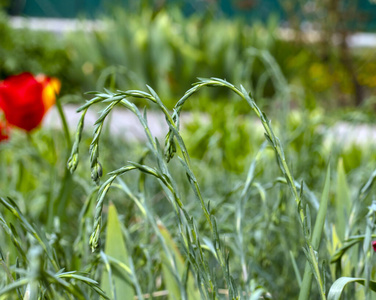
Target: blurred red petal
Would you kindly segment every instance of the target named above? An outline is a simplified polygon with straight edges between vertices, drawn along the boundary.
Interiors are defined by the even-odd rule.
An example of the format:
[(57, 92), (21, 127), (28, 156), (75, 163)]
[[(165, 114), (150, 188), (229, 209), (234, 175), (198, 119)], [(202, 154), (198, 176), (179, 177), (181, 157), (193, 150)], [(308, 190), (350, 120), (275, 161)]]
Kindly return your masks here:
[(3, 111), (7, 122), (12, 125), (28, 131), (30, 131), (39, 126), (46, 112), (55, 102), (55, 96), (58, 91), (51, 86), (51, 82), (60, 83), (56, 78), (52, 79), (43, 75), (36, 77), (29, 73), (23, 73), (18, 75), (9, 77), (0, 83), (0, 107)]

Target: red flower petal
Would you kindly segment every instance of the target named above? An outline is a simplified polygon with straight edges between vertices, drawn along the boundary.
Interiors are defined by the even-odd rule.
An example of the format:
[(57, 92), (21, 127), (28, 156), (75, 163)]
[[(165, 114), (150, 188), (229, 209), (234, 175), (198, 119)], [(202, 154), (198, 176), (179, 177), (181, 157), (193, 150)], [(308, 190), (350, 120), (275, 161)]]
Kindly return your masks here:
[(376, 252), (376, 241), (372, 241), (372, 246), (374, 251)]
[[(51, 89), (50, 85), (51, 79), (45, 76), (38, 76), (36, 77), (29, 73), (23, 73), (18, 75), (9, 77), (2, 82), (0, 82), (0, 107), (4, 112), (5, 117), (8, 123), (25, 130), (30, 131), (39, 126), (47, 109), (55, 102), (55, 94), (59, 91), (55, 90), (51, 94)], [(48, 93), (49, 99), (45, 98)], [(52, 80), (59, 82), (56, 78)]]

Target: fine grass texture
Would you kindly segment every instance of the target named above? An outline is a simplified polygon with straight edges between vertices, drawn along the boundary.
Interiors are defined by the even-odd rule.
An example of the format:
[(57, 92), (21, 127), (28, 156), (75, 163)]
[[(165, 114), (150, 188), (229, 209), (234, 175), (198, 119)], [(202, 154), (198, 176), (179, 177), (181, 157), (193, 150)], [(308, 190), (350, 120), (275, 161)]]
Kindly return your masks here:
[[(0, 276), (0, 299), (123, 299), (124, 295), (129, 299), (303, 299), (374, 299), (374, 277), (372, 239), (376, 238), (374, 231), (376, 204), (372, 202), (376, 173), (369, 164), (373, 156), (363, 148), (333, 149), (326, 155), (324, 142), (319, 139), (318, 124), (310, 115), (300, 118), (290, 115), (279, 118), (284, 124), (272, 123), (260, 109), (249, 92), (224, 80), (212, 78), (200, 80), (169, 110), (153, 89), (148, 86), (148, 92), (136, 90), (93, 93), (94, 97), (79, 108), (81, 116), (73, 141), (68, 165), (71, 175), (62, 162), (66, 159), (70, 140), (67, 133), (55, 134), (56, 146), (49, 132), (40, 132), (26, 148), (22, 137), (17, 137), (2, 149), (0, 160), (1, 168), (8, 171), (0, 175), (4, 187), (0, 192)], [(213, 117), (220, 118), (213, 132), (200, 127), (197, 135), (189, 136), (190, 129), (181, 129), (180, 117), (187, 99), (206, 87), (229, 90), (246, 102), (262, 127), (264, 136), (242, 134), (239, 144), (235, 139), (217, 138), (216, 134), (225, 128), (231, 134), (252, 130), (247, 125), (233, 127), (238, 120), (233, 109), (230, 120), (225, 113)], [(118, 105), (136, 114), (147, 140), (147, 147), (131, 144), (107, 131), (106, 120)], [(145, 100), (164, 115), (168, 128), (163, 146), (152, 134), (148, 123), (146, 110), (140, 111), (133, 101)], [(88, 138), (83, 130), (86, 112), (97, 106), (102, 109), (94, 127), (93, 136)], [(226, 154), (226, 150), (239, 151), (244, 148), (251, 152), (245, 157)], [(280, 81), (282, 97), (288, 100), (288, 88)], [(201, 147), (196, 147), (197, 136), (209, 140)], [(222, 144), (227, 148), (223, 153), (219, 150)], [(259, 52), (267, 62), (269, 56)], [(307, 178), (307, 183), (300, 181), (296, 178)], [(88, 168), (93, 184), (89, 183)], [(90, 150), (86, 156), (83, 148)], [(314, 153), (321, 153), (319, 160)]]
[[(330, 178), (330, 165), (328, 169), (325, 184), (313, 231), (311, 229), (311, 219), (307, 205), (302, 202), (303, 188), (303, 182), (300, 186), (300, 193), (286, 161), (282, 145), (278, 137), (274, 133), (270, 122), (266, 116), (258, 107), (250, 95), (242, 86), (238, 88), (226, 81), (215, 78), (199, 80), (176, 104), (171, 115), (152, 87), (148, 87), (149, 93), (135, 90), (103, 93), (96, 93), (94, 98), (77, 111), (83, 111), (82, 117), (91, 105), (101, 102), (108, 104), (96, 122), (93, 139), (90, 148), (91, 169), (92, 179), (98, 184), (103, 171), (99, 159), (99, 140), (105, 119), (113, 108), (119, 104), (125, 107), (136, 115), (144, 129), (149, 143), (148, 148), (155, 161), (155, 165), (151, 166), (130, 161), (127, 165), (109, 173), (110, 177), (100, 186), (94, 220), (94, 227), (90, 240), (92, 251), (97, 249), (100, 238), (103, 205), (107, 194), (111, 186), (118, 177), (128, 172), (136, 170), (156, 178), (165, 192), (175, 213), (180, 232), (181, 246), (186, 256), (187, 262), (187, 272), (182, 278), (176, 262), (176, 255), (170, 254), (171, 263), (170, 268), (175, 270), (177, 283), (180, 287), (180, 297), (184, 299), (188, 297), (186, 287), (181, 280), (187, 277), (190, 269), (195, 275), (198, 288), (202, 299), (217, 298), (218, 288), (212, 278), (208, 258), (201, 245), (203, 244), (194, 219), (186, 209), (176, 183), (170, 172), (168, 163), (179, 149), (179, 154), (178, 158), (187, 176), (188, 180), (206, 219), (206, 223), (210, 230), (211, 239), (209, 243), (212, 247), (212, 254), (221, 268), (223, 281), (228, 289), (230, 299), (237, 299), (244, 291), (248, 296), (251, 292), (245, 284), (243, 292), (235, 282), (230, 270), (229, 257), (222, 245), (218, 231), (216, 217), (211, 211), (210, 202), (205, 202), (191, 164), (189, 155), (183, 139), (179, 132), (180, 114), (185, 103), (190, 97), (203, 87), (224, 87), (229, 89), (248, 103), (261, 121), (266, 139), (274, 150), (279, 167), (295, 201), (298, 216), (305, 239), (304, 250), (307, 261), (299, 297), (301, 300), (309, 298), (312, 278), (315, 277), (321, 299), (326, 299), (325, 272), (319, 262), (318, 253), (326, 216), (329, 196)], [(142, 114), (135, 105), (130, 102), (127, 98), (140, 98), (153, 102), (163, 113), (170, 130), (166, 136), (163, 150), (158, 140), (153, 138), (147, 123), (146, 111)], [(77, 166), (78, 144), (80, 140), (83, 123), (83, 117), (79, 124), (74, 147), (68, 163), (70, 170), (74, 171)], [(254, 165), (252, 164), (241, 195), (241, 199), (245, 197), (252, 181)], [(249, 279), (243, 257), (243, 281), (247, 283)], [(344, 180), (344, 175), (339, 163), (339, 186)], [(337, 293), (332, 290), (330, 296)]]

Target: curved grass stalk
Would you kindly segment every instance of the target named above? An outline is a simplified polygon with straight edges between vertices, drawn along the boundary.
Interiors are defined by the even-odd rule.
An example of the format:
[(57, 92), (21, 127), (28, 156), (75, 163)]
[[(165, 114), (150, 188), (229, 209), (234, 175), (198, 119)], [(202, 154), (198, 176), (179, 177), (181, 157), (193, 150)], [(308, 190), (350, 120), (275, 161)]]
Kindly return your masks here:
[[(111, 93), (97, 93), (95, 98), (84, 105), (79, 110), (84, 112), (93, 104), (97, 102), (110, 103), (96, 122), (96, 127), (91, 148), (92, 171), (96, 172), (93, 179), (98, 183), (101, 175), (98, 171), (99, 139), (104, 120), (111, 110), (118, 104), (123, 105), (137, 116), (146, 133), (152, 152), (157, 161), (158, 167), (156, 169), (134, 163), (130, 166), (126, 166), (124, 170), (120, 169), (115, 172), (118, 172), (105, 182), (100, 189), (96, 208), (94, 230), (90, 240), (93, 249), (97, 248), (101, 226), (101, 216), (104, 198), (116, 176), (132, 169), (136, 169), (154, 176), (172, 193), (174, 200), (178, 207), (177, 214), (181, 223), (179, 209), (182, 210), (190, 231), (186, 233), (186, 239), (190, 248), (192, 242), (200, 253), (198, 262), (188, 253), (188, 258), (202, 271), (207, 272), (198, 235), (192, 219), (185, 210), (178, 194), (175, 183), (169, 172), (167, 164), (176, 151), (176, 142), (182, 153), (181, 161), (196, 197), (200, 203), (213, 237), (217, 257), (222, 269), (229, 291), (229, 295), (231, 299), (238, 297), (230, 272), (228, 258), (222, 250), (214, 215), (210, 211), (210, 202), (205, 204), (199, 185), (192, 169), (188, 152), (183, 139), (179, 133), (181, 111), (185, 103), (191, 96), (204, 87), (224, 87), (231, 90), (247, 102), (260, 120), (264, 128), (265, 137), (275, 151), (279, 166), (286, 180), (296, 204), (301, 225), (306, 239), (307, 257), (313, 273), (319, 284), (322, 299), (326, 299), (316, 253), (317, 247), (313, 247), (310, 237), (306, 230), (307, 216), (297, 189), (294, 178), (288, 166), (280, 140), (275, 136), (270, 122), (266, 116), (259, 108), (251, 97), (241, 85), (239, 89), (227, 81), (215, 78), (202, 79), (189, 90), (185, 94), (176, 104), (171, 115), (154, 90), (148, 87), (150, 94), (145, 92), (132, 90), (123, 92)], [(165, 142), (164, 156), (162, 154), (158, 143), (153, 139), (146, 120), (146, 115), (142, 116), (137, 107), (126, 99), (130, 97), (142, 98), (157, 104), (165, 116), (169, 129)], [(77, 154), (76, 139), (69, 164), (70, 170), (74, 170), (77, 164)], [(209, 277), (209, 284), (206, 288), (210, 288), (214, 298), (217, 298)]]
[[(173, 196), (174, 200), (177, 205), (184, 213), (188, 221), (189, 217), (185, 210), (179, 196), (176, 193), (177, 190), (176, 185), (169, 172), (165, 162), (163, 162), (163, 156), (158, 144), (154, 140), (146, 121), (146, 116), (142, 116), (138, 109), (134, 104), (129, 102), (126, 98), (131, 96), (141, 98), (139, 97), (145, 98), (154, 102), (154, 98), (149, 94), (137, 91), (128, 91), (124, 96), (120, 97), (119, 95), (112, 97), (108, 95), (104, 97), (102, 102), (106, 103), (110, 102), (109, 106), (103, 111), (96, 123), (98, 127), (102, 125), (105, 118), (104, 114), (108, 115), (108, 114), (117, 103), (119, 103), (127, 108), (137, 116), (144, 129), (150, 145), (153, 154), (158, 159), (159, 171), (136, 163), (131, 163), (131, 165), (124, 167), (110, 173), (111, 177), (103, 184), (99, 190), (95, 216), (95, 221), (93, 234), (91, 236), (90, 241), (93, 251), (98, 245), (99, 238), (101, 227), (101, 213), (105, 196), (116, 177), (136, 168), (143, 172), (154, 176), (170, 191)], [(78, 146), (75, 146), (72, 152), (71, 159), (68, 164), (72, 171), (76, 168), (78, 160)], [(93, 141), (91, 145), (97, 149), (97, 145), (101, 131), (96, 128)], [(78, 110), (83, 110), (83, 115), (80, 121), (83, 125), (83, 117), (90, 105), (87, 104)], [(209, 284), (205, 289), (215, 290), (209, 277), (207, 281)], [(75, 145), (78, 145), (81, 133), (76, 135), (76, 141)], [(191, 228), (192, 236), (196, 237), (197, 233)], [(92, 99), (91, 104), (99, 101), (97, 96), (94, 101)], [(180, 220), (179, 210), (176, 208), (177, 214)], [(205, 263), (201, 262), (199, 265), (206, 267)], [(81, 132), (82, 130), (82, 126), (77, 126)], [(202, 251), (198, 244), (195, 247)], [(203, 253), (199, 253), (202, 260), (203, 258)], [(205, 270), (206, 274), (210, 274), (208, 270)], [(96, 156), (100, 153), (97, 151)], [(113, 101), (111, 103), (111, 97)]]
[[(261, 121), (264, 128), (264, 133), (266, 138), (274, 149), (281, 170), (289, 186), (296, 203), (301, 224), (306, 242), (306, 248), (310, 250), (306, 252), (308, 262), (309, 261), (312, 272), (316, 279), (319, 286), (320, 294), (322, 299), (326, 299), (325, 288), (323, 285), (324, 280), (321, 276), (317, 256), (318, 245), (312, 243), (310, 236), (306, 233), (306, 222), (307, 218), (301, 200), (300, 196), (296, 187), (294, 178), (288, 167), (280, 140), (275, 135), (272, 129), (271, 124), (265, 114), (261, 111), (252, 98), (252, 97), (241, 85), (239, 89), (230, 83), (224, 80), (216, 78), (212, 78), (210, 79), (202, 79), (189, 90), (186, 93), (177, 103), (174, 108), (174, 112), (173, 119), (178, 119), (184, 104), (188, 99), (191, 96), (200, 89), (205, 86), (214, 87), (224, 87), (228, 88), (238, 95), (248, 103)], [(308, 299), (310, 287), (310, 282), (302, 288), (307, 290), (307, 292), (302, 292), (307, 296), (300, 299)], [(170, 140), (175, 132), (170, 131), (169, 134)], [(314, 239), (322, 234), (317, 231), (317, 235), (312, 238)], [(179, 145), (181, 141), (177, 138)]]

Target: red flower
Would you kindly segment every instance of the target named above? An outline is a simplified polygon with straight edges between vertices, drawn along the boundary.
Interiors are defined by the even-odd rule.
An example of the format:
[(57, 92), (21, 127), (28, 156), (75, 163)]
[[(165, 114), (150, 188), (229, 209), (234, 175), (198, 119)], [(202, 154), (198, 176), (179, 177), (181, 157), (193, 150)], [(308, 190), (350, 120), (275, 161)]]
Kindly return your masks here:
[(9, 127), (4, 122), (0, 121), (0, 142), (4, 141), (9, 139)]
[(55, 78), (49, 78), (43, 75), (34, 76), (29, 73), (23, 73), (18, 75), (9, 77), (0, 83), (0, 107), (3, 111), (8, 124), (18, 127), (27, 131), (31, 131), (39, 125), (48, 109), (55, 103), (56, 95), (60, 89), (60, 81)]
[(374, 251), (376, 252), (376, 241), (372, 241), (372, 246)]

